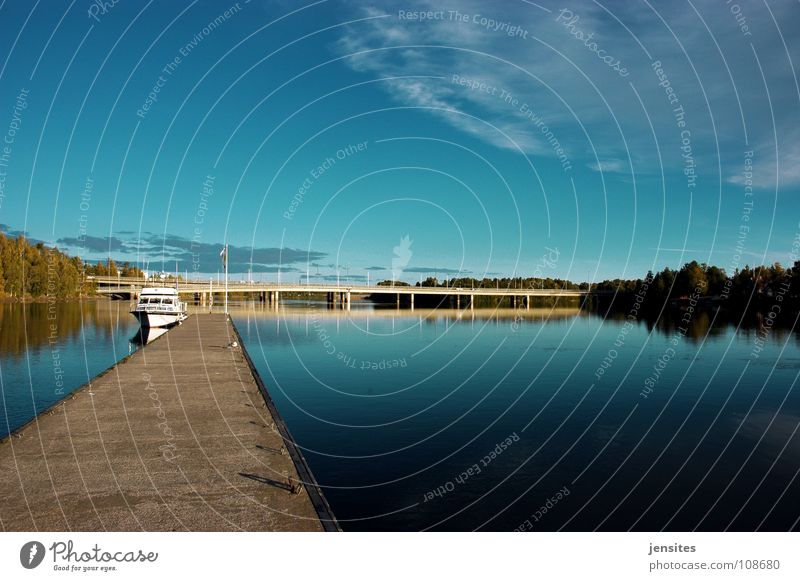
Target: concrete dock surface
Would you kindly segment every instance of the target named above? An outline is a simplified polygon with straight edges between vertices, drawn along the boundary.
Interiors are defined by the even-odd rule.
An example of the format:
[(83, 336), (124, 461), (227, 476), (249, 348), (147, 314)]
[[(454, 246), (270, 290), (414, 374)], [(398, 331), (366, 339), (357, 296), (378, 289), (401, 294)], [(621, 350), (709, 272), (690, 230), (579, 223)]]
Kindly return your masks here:
[(196, 315), (125, 359), (0, 443), (0, 529), (7, 531), (33, 530), (58, 531), (308, 531), (337, 530), (336, 522), (255, 371), (230, 320), (223, 314)]

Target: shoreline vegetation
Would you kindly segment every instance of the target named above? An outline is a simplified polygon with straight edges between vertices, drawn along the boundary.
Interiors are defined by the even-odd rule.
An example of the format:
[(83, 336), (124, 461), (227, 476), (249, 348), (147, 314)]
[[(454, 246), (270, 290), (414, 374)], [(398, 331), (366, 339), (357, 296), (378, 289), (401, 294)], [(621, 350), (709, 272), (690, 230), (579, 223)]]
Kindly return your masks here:
[[(464, 277), (441, 280), (431, 277), (416, 283), (415, 287), (451, 288), (453, 294), (475, 288), (519, 289), (519, 296), (529, 291), (545, 289), (588, 290), (603, 291), (584, 300), (587, 306), (610, 314), (629, 310), (633, 305), (644, 314), (655, 315), (667, 308), (672, 309), (710, 310), (718, 308), (727, 312), (728, 316), (748, 316), (762, 313), (773, 319), (795, 319), (800, 313), (800, 261), (795, 261), (792, 267), (786, 268), (779, 263), (753, 267), (746, 265), (729, 276), (723, 268), (690, 261), (677, 270), (666, 268), (656, 273), (648, 272), (642, 279), (613, 279), (591, 284), (586, 282), (577, 283), (557, 278), (526, 277), (481, 279)], [(533, 306), (548, 306), (557, 304), (577, 303), (583, 300), (576, 298), (532, 297)], [(509, 298), (475, 297), (475, 306), (509, 306)], [(405, 282), (388, 280), (377, 283), (382, 286), (412, 286)], [(376, 300), (388, 300), (380, 295), (375, 295)]]
[(112, 259), (94, 264), (84, 261), (78, 257), (72, 257), (55, 247), (49, 247), (40, 241), (32, 245), (24, 236), (10, 237), (0, 231), (0, 300), (7, 302), (34, 302), (91, 297), (96, 294), (95, 285), (87, 276), (123, 276), (140, 277), (144, 275), (140, 269), (127, 263), (118, 266)]
[[(605, 292), (586, 299), (586, 304), (596, 310), (611, 312), (629, 309), (635, 303), (643, 313), (658, 313), (667, 307), (701, 309), (720, 307), (731, 315), (765, 314), (774, 319), (796, 318), (800, 310), (800, 260), (787, 269), (779, 263), (753, 267), (745, 266), (729, 275), (723, 268), (690, 261), (677, 270), (666, 268), (656, 273), (648, 272), (642, 279), (613, 279), (591, 284), (587, 282), (576, 283), (565, 279), (536, 277), (473, 278), (463, 277), (441, 280), (431, 276), (413, 285), (399, 280), (387, 280), (376, 283), (381, 286), (432, 287), (452, 289), (452, 295), (473, 288), (495, 288), (518, 289), (523, 296), (527, 290), (547, 289), (594, 290)], [(95, 296), (95, 286), (90, 276), (144, 277), (143, 271), (127, 263), (118, 266), (111, 258), (93, 264), (42, 243), (31, 244), (24, 236), (10, 237), (0, 232), (0, 300), (6, 302), (72, 299)], [(558, 304), (579, 302), (583, 299), (542, 297), (534, 299), (534, 306), (554, 306)], [(497, 307), (509, 302), (509, 298), (475, 297), (475, 307)], [(371, 299), (377, 303), (393, 300), (376, 294)], [(429, 297), (442, 307), (453, 301)], [(426, 302), (426, 297), (419, 296), (416, 301)]]

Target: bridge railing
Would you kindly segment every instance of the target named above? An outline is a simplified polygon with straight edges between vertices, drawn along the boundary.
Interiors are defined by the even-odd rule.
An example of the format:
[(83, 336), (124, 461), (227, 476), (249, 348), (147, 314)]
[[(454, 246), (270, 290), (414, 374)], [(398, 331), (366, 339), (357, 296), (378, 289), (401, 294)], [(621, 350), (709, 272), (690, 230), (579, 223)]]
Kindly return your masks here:
[[(405, 294), (458, 294), (520, 296), (564, 295), (577, 296), (588, 294), (596, 294), (597, 291), (581, 289), (566, 289), (490, 287), (448, 287), (361, 285), (342, 281), (338, 283), (309, 283), (229, 281), (227, 287), (230, 293), (279, 291), (284, 292), (340, 292), (386, 294), (392, 293)], [(125, 293), (135, 291), (147, 286), (177, 287), (180, 292), (204, 293), (208, 292), (219, 293), (224, 292), (226, 284), (214, 280), (194, 281), (163, 282), (137, 278), (92, 277), (98, 285), (98, 289), (102, 294)]]

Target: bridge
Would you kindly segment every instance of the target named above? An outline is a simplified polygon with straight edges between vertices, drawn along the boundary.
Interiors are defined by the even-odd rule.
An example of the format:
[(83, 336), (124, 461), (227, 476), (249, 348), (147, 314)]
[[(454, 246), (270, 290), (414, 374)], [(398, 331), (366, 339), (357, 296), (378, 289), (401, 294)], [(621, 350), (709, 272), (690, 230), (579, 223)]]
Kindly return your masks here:
[[(367, 285), (356, 285), (345, 282), (336, 284), (294, 283), (277, 283), (229, 281), (227, 287), (228, 294), (248, 294), (269, 305), (277, 306), (283, 293), (293, 293), (325, 295), (329, 305), (349, 308), (353, 296), (370, 296), (385, 295), (390, 301), (393, 297), (399, 307), (403, 303), (413, 308), (416, 296), (437, 296), (443, 298), (451, 298), (459, 309), (462, 305), (474, 309), (474, 297), (508, 298), (514, 307), (523, 306), (530, 308), (532, 299), (540, 297), (584, 297), (599, 292), (591, 290), (527, 288), (502, 288), (481, 287), (477, 288)], [(164, 282), (157, 280), (127, 277), (89, 276), (87, 281), (96, 283), (98, 294), (120, 299), (131, 299), (137, 297), (143, 287), (174, 286), (180, 295), (189, 295), (202, 304), (213, 302), (215, 297), (225, 294), (225, 284), (214, 279), (202, 280), (184, 280)]]

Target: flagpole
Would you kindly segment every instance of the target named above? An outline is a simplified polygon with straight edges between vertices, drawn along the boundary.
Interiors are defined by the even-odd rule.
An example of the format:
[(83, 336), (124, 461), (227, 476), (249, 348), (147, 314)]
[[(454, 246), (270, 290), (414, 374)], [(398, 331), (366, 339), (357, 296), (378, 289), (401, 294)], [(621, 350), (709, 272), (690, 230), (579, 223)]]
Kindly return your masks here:
[(224, 250), (225, 253), (224, 258), (225, 282), (225, 314), (228, 315), (228, 254), (228, 246), (226, 243)]

